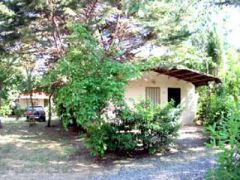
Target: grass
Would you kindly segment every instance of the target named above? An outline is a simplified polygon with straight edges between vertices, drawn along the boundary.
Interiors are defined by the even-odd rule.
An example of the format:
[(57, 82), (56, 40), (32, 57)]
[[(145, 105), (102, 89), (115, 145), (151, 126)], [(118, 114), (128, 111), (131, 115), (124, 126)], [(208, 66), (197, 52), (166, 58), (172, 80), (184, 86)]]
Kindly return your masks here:
[[(85, 147), (83, 142), (85, 138), (81, 138), (78, 134), (69, 133), (64, 131), (64, 129), (60, 126), (58, 121), (53, 121), (54, 127), (48, 128), (46, 127), (46, 123), (38, 123), (32, 127), (29, 127), (28, 123), (23, 120), (11, 120), (3, 122), (3, 129), (0, 129), (0, 173), (5, 173), (9, 171), (20, 172), (37, 172), (41, 171), (46, 172), (67, 172), (76, 170), (77, 172), (84, 164), (85, 168), (94, 164), (94, 159), (90, 156), (88, 151)], [(78, 165), (81, 164), (81, 167)]]
[[(178, 140), (179, 148), (174, 151), (164, 156), (160, 155), (151, 156), (147, 158), (141, 155), (140, 158), (136, 157), (131, 158), (119, 157), (111, 153), (106, 155), (103, 159), (99, 159), (91, 157), (89, 152), (86, 148), (84, 144), (85, 139), (83, 135), (67, 132), (59, 125), (59, 121), (53, 121), (53, 127), (49, 128), (45, 127), (47, 123), (38, 123), (32, 127), (23, 119), (17, 121), (13, 119), (11, 120), (3, 120), (3, 127), (0, 131), (0, 179), (22, 179), (43, 179), (41, 175), (51, 176), (52, 179), (64, 179), (64, 173), (66, 178), (76, 173), (78, 177), (88, 176), (93, 173), (96, 177), (100, 174), (115, 174), (122, 169), (120, 167), (140, 167), (153, 166), (157, 163), (161, 162), (169, 165), (179, 163), (183, 163), (202, 158), (206, 156), (206, 151), (204, 148), (204, 140), (201, 133), (196, 132), (197, 129), (186, 128), (180, 131), (181, 135)], [(19, 177), (15, 175), (19, 173)], [(10, 175), (13, 178), (9, 178)]]

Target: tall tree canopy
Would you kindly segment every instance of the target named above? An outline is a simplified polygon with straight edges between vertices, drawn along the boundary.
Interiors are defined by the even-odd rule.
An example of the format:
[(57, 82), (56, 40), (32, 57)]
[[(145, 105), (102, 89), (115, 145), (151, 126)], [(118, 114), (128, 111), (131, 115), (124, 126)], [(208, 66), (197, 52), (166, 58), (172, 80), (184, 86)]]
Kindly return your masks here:
[(39, 58), (44, 57), (45, 60), (55, 60), (59, 59), (69, 45), (65, 37), (70, 33), (67, 24), (71, 22), (81, 23), (87, 25), (89, 31), (92, 31), (109, 56), (113, 56), (117, 60), (123, 61), (132, 59), (138, 51), (148, 43), (147, 50), (159, 46), (165, 48), (169, 53), (164, 53), (169, 55), (178, 54), (186, 47), (193, 46), (189, 39), (192, 34), (196, 34), (201, 29), (203, 29), (203, 20), (205, 16), (203, 12), (206, 11), (205, 4), (201, 1), (192, 1), (188, 0), (183, 2), (178, 0), (164, 1), (160, 0), (146, 1), (147, 0), (120, 1), (110, 0), (112, 1), (97, 0), (85, 1), (73, 0), (61, 1), (57, 0), (35, 1), (18, 0), (8, 1), (6, 0), (1, 2), (0, 11), (1, 16), (0, 19), (1, 23), (0, 34), (0, 47), (3, 49), (9, 49), (23, 53), (29, 53), (34, 54)]

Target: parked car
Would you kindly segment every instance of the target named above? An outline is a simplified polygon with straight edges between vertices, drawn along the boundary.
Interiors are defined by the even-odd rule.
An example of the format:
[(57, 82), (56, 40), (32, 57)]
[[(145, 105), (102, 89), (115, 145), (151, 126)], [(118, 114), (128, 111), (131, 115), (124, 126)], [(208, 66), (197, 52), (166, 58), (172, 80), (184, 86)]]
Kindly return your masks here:
[(31, 117), (32, 118), (36, 120), (42, 121), (46, 121), (46, 117), (44, 109), (42, 106), (32, 106), (28, 107), (26, 112), (25, 114), (28, 121)]

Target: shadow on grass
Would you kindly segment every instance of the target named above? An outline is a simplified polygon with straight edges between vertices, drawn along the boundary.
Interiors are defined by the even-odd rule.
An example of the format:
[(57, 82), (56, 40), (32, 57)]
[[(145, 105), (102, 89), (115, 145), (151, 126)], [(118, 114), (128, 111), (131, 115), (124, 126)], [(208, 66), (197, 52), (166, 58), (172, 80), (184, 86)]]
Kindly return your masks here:
[[(37, 123), (34, 127), (29, 127), (28, 122), (23, 122), (19, 123), (5, 123), (4, 129), (0, 129), (0, 171), (31, 172), (40, 171), (55, 172), (59, 171), (63, 172), (67, 171), (73, 171), (79, 168), (82, 170), (91, 168), (99, 168), (94, 162), (94, 160), (90, 155), (83, 144), (84, 139), (80, 139), (77, 134), (70, 134), (63, 129), (56, 121), (55, 127), (51, 128), (46, 128), (46, 123)], [(82, 155), (78, 156), (74, 156), (77, 154), (76, 151)], [(83, 153), (78, 151), (82, 149)]]
[[(197, 130), (189, 128), (180, 136), (177, 142), (177, 147), (164, 155), (160, 154), (150, 156), (145, 154), (141, 154), (136, 156), (130, 157), (117, 156), (113, 153), (108, 153), (104, 158), (100, 159), (91, 157), (90, 153), (86, 148), (84, 144), (85, 138), (80, 138), (79, 134), (66, 132), (60, 125), (58, 121), (53, 121), (54, 128), (46, 128), (46, 123), (37, 123), (34, 127), (29, 127), (28, 123), (24, 121), (20, 121), (17, 123), (12, 122), (4, 124), (4, 128), (0, 130), (0, 172), (12, 171), (17, 172), (39, 172), (41, 171), (50, 173), (61, 172), (76, 172), (87, 173), (93, 171), (97, 171), (101, 172), (103, 168), (105, 169), (110, 169), (124, 165), (129, 166), (133, 164), (140, 167), (145, 166), (155, 166), (159, 163), (163, 163), (170, 164), (176, 162), (185, 162), (192, 158), (192, 160), (199, 158), (205, 155), (206, 151), (204, 145), (204, 140), (198, 128)], [(145, 163), (146, 157), (148, 164)]]

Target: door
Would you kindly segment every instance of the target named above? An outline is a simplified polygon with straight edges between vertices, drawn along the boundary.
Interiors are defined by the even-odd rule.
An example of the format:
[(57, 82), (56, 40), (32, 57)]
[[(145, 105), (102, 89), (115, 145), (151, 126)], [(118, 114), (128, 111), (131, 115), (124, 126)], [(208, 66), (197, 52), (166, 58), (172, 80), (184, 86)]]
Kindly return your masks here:
[(174, 105), (175, 107), (179, 105), (181, 102), (181, 89), (179, 88), (168, 88), (168, 101), (169, 103), (172, 99), (174, 101)]

